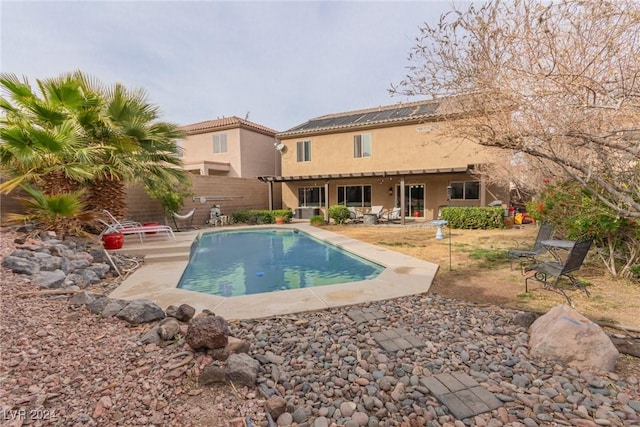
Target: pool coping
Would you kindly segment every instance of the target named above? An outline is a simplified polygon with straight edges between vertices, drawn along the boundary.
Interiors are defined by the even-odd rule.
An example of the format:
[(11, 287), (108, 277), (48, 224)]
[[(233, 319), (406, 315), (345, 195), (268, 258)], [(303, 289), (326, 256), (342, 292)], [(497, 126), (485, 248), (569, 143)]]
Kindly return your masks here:
[[(146, 262), (123, 281), (121, 285), (110, 293), (109, 297), (129, 300), (142, 298), (149, 299), (165, 309), (170, 305), (190, 304), (197, 312), (207, 309), (229, 320), (238, 320), (270, 317), (351, 305), (424, 293), (428, 291), (437, 272), (438, 265), (387, 249), (334, 233), (321, 228), (299, 223), (295, 224), (239, 227), (233, 229), (277, 228), (296, 229), (385, 267), (376, 278), (362, 281), (233, 297), (221, 297), (177, 288), (177, 284), (187, 264), (188, 259), (168, 260), (156, 262)], [(198, 234), (229, 230), (225, 227), (176, 234), (176, 242), (156, 241), (139, 244), (126, 244), (122, 252), (163, 254), (163, 248), (166, 253), (189, 253), (191, 243)]]

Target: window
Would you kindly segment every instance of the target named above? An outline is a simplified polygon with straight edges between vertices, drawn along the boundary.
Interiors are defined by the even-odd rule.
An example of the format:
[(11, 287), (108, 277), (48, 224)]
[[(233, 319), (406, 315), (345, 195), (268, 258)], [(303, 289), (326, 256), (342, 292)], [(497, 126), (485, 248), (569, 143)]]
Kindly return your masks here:
[(217, 134), (213, 135), (214, 151), (214, 153), (222, 153), (227, 152), (227, 137), (226, 133), (220, 133), (222, 134)]
[(371, 207), (371, 185), (359, 185), (355, 186), (337, 186), (338, 200), (338, 204), (344, 205), (348, 207)]
[(302, 162), (311, 161), (311, 141), (298, 141), (297, 144), (297, 160), (298, 162)]
[(325, 198), (324, 187), (298, 187), (298, 207), (319, 207), (323, 206)]
[(480, 181), (466, 181), (464, 182), (451, 182), (452, 192), (452, 200), (478, 200), (480, 195)]
[(366, 133), (368, 134), (354, 135), (354, 158), (371, 157), (371, 134)]

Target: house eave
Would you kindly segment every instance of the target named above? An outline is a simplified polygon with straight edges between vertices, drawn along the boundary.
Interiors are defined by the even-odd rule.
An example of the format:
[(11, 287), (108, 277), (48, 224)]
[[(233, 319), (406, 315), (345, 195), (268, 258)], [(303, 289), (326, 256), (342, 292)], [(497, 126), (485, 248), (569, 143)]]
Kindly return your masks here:
[(457, 173), (465, 173), (472, 169), (472, 165), (462, 167), (443, 168), (425, 169), (403, 170), (388, 171), (366, 172), (335, 173), (331, 174), (318, 174), (287, 176), (261, 176), (257, 178), (264, 182), (289, 182), (315, 180), (329, 180), (351, 178), (377, 178), (382, 177), (405, 176), (432, 174)]

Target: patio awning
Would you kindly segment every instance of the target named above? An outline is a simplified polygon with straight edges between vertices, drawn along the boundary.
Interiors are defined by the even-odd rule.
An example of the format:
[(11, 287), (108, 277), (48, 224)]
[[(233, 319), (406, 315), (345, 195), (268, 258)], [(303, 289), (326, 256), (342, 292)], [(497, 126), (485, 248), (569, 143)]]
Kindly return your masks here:
[(346, 173), (324, 174), (309, 175), (289, 176), (259, 176), (258, 179), (264, 182), (289, 182), (311, 180), (326, 179), (324, 180), (347, 178), (365, 178), (370, 177), (375, 178), (397, 176), (405, 176), (431, 174), (454, 173), (463, 173), (473, 169), (473, 164), (463, 167), (428, 169), (406, 170), (375, 172), (360, 172)]

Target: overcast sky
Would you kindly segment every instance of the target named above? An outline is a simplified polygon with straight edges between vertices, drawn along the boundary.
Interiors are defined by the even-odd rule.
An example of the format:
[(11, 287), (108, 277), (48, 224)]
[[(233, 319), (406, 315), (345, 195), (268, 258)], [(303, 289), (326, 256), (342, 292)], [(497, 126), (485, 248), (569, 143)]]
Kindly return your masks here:
[(407, 57), (423, 22), (435, 23), (443, 12), (452, 9), (450, 1), (325, 1), (321, 2), (141, 1), (0, 1), (1, 33), (1, 70), (30, 78), (30, 82), (79, 69), (106, 83), (121, 82), (131, 88), (145, 88), (150, 101), (160, 107), (163, 119), (183, 125), (233, 115), (282, 131), (321, 115), (391, 104), (409, 99), (390, 95), (387, 90), (406, 75)]

